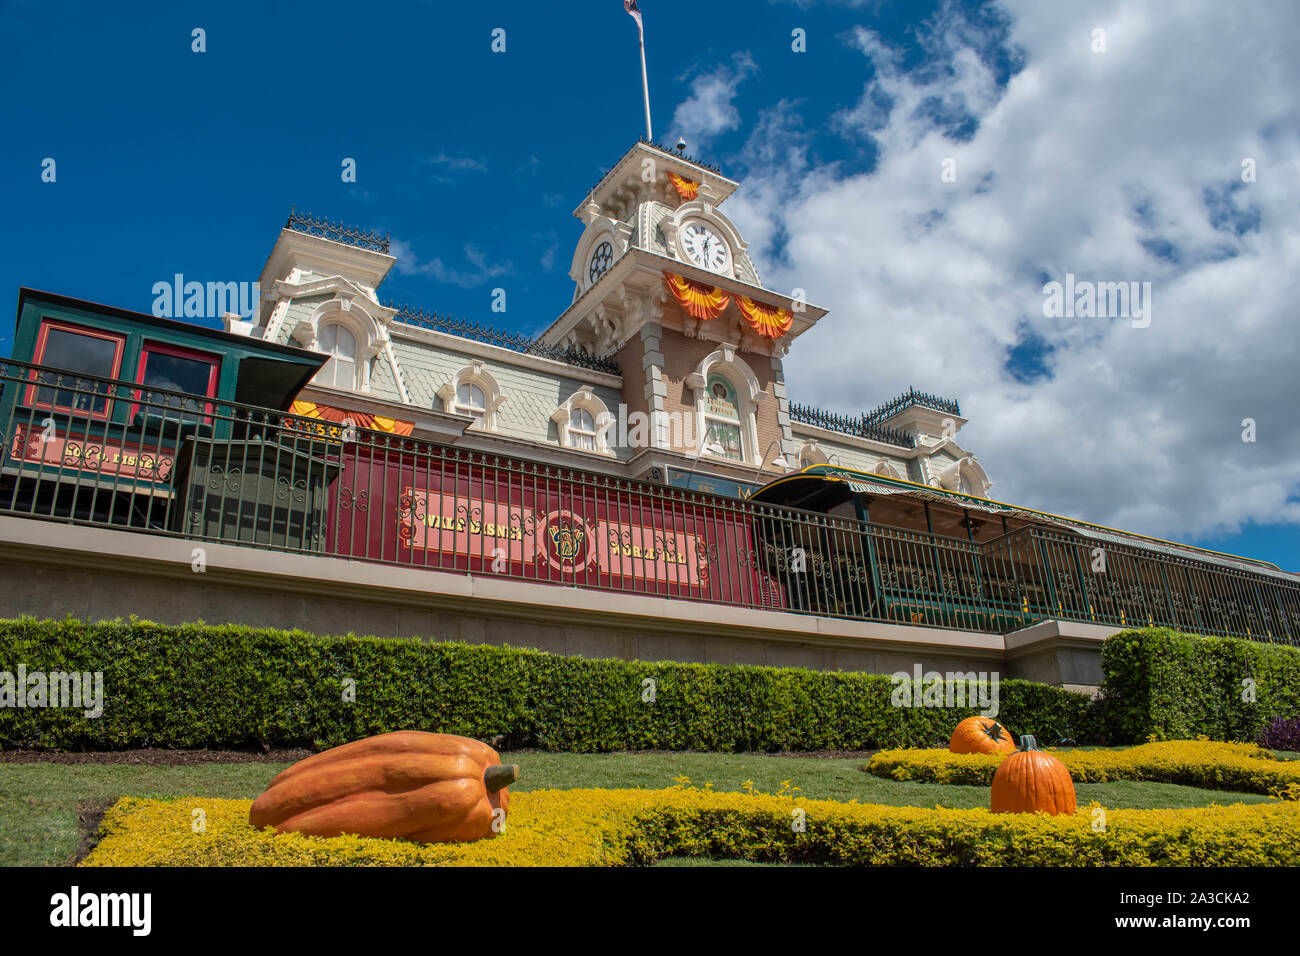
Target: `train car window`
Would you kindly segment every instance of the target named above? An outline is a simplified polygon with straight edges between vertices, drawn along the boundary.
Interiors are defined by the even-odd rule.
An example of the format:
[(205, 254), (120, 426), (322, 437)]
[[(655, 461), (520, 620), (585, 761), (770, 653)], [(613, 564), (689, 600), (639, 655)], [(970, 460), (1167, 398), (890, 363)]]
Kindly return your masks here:
[[(162, 415), (187, 421), (197, 421), (203, 418), (208, 404), (201, 399), (215, 397), (216, 393), (220, 361), (219, 356), (148, 342), (142, 352), (137, 380), (144, 386), (184, 393), (175, 395), (160, 391), (143, 391), (141, 400), (146, 406), (145, 415)], [(179, 417), (170, 413), (171, 409), (179, 410)]]
[(87, 413), (96, 417), (107, 416), (111, 386), (106, 383), (76, 377), (76, 373), (110, 379), (118, 377), (126, 337), (47, 320), (41, 325), (33, 364), (49, 366), (33, 375), (37, 383), (28, 389), (27, 402), (56, 409)]

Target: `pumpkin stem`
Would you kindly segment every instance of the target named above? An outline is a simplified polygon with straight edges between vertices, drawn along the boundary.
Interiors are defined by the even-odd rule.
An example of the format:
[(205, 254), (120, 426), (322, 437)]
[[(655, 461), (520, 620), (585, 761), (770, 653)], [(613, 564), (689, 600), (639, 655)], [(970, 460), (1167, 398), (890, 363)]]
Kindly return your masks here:
[(509, 765), (497, 764), (488, 767), (484, 773), (484, 780), (486, 788), (489, 793), (495, 793), (514, 783), (518, 778), (519, 770), (518, 765)]
[(995, 721), (990, 725), (983, 728), (986, 736), (995, 741), (1001, 741), (1004, 732), (1004, 728), (1000, 724)]
[(1032, 735), (1021, 735), (1021, 745), (1020, 749), (1023, 751), (1036, 751), (1038, 748), (1035, 737)]

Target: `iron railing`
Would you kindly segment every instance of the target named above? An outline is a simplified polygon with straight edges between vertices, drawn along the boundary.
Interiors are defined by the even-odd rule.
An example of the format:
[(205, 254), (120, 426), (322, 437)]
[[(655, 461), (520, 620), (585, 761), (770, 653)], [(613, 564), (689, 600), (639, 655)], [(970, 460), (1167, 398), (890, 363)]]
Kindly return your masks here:
[(390, 235), (386, 233), (382, 236), (377, 233), (333, 222), (327, 219), (315, 217), (310, 212), (300, 215), (292, 205), (291, 210), (286, 222), (285, 228), (363, 249), (388, 254), (390, 249)]
[(1196, 633), (1242, 636), (1300, 644), (1300, 577), (1249, 571), (1225, 562), (1214, 562), (1031, 525), (985, 544), (985, 563), (993, 579), (1007, 582), (1000, 599), (1019, 604), (1028, 619), (1054, 618), (1119, 626), (1167, 626)]
[(960, 416), (960, 407), (957, 401), (918, 391), (910, 387), (907, 391), (861, 416), (865, 421), (871, 423), (878, 423), (886, 420), (909, 408), (918, 406), (957, 416)]
[(1201, 632), (1300, 643), (1300, 581), (1106, 543), (1104, 572), (1092, 571), (1097, 541), (1030, 526), (984, 544), (469, 450), (141, 384), (80, 375), (14, 361), (0, 364), (0, 513), (407, 567), (842, 618), (1002, 633), (1048, 618), (1126, 625), (1164, 624)]
[(856, 417), (832, 413), (816, 407), (791, 402), (789, 412), (792, 421), (846, 434), (874, 440), (904, 448), (916, 448), (916, 437), (900, 429), (895, 429), (867, 419), (861, 416)]

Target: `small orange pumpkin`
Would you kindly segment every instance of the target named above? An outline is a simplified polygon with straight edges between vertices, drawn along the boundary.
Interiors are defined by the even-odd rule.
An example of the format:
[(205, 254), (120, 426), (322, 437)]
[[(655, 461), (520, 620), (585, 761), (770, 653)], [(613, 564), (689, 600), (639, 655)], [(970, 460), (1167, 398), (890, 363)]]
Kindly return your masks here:
[(330, 749), (297, 762), (274, 777), (269, 788), (254, 801), (249, 817), (251, 825), (320, 836), (348, 834), (382, 838), (402, 838), (419, 842), (466, 842), (496, 835), (508, 808), (507, 786), (517, 780), (518, 766), (501, 764), (497, 751), (485, 744), (465, 737), (412, 731), (400, 731), (375, 736)]
[(1026, 735), (1021, 737), (1021, 749), (1001, 762), (993, 778), (991, 789), (991, 810), (995, 813), (1023, 813), (1042, 812), (1053, 815), (1062, 814), (1073, 815), (1076, 810), (1076, 795), (1073, 782), (1065, 765), (1055, 757), (1038, 749), (1034, 736)]
[(987, 717), (975, 716), (964, 719), (958, 724), (951, 737), (948, 750), (954, 753), (978, 753), (982, 754), (997, 753), (1013, 754), (1016, 749), (1014, 738), (1008, 730), (997, 722)]

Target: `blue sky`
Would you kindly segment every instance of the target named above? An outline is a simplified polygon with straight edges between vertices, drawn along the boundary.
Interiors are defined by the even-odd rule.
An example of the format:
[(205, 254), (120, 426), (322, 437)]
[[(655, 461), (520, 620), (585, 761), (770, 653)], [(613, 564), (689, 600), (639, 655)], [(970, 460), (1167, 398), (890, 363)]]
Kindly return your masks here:
[[(656, 139), (688, 138), (688, 149), (743, 182), (730, 205), (770, 287), (802, 286), (833, 314), (795, 346), (786, 364), (794, 397), (850, 413), (875, 405), (909, 385), (958, 398), (971, 421), (962, 438), (995, 480), (994, 497), (1300, 567), (1300, 428), (1295, 419), (1293, 280), (1279, 277), (1278, 255), (1296, 235), (1296, 218), (1263, 176), (1254, 191), (1233, 179), (1248, 149), (1279, 176), (1295, 166), (1293, 74), (1270, 74), (1232, 98), (1212, 92), (1276, 59), (1293, 14), (1285, 4), (1251, 13), (1194, 3), (1168, 24), (1152, 5), (1111, 0), (1054, 12), (1031, 3), (644, 2)], [(590, 186), (644, 132), (635, 26), (618, 0), (542, 3), (46, 3), (2, 2), (5, 148), (0, 153), (0, 196), (10, 221), (0, 237), (0, 291), (27, 285), (148, 312), (153, 284), (178, 272), (195, 281), (256, 279), (290, 206), (392, 235), (399, 260), (380, 297), (532, 333), (546, 326), (571, 300), (568, 266), (581, 226), (570, 215)], [(1157, 282), (1160, 319), (1143, 339), (1119, 326), (1052, 325), (1038, 310), (1041, 283), (1066, 273)], [(964, 173), (955, 188), (939, 185), (932, 171), (949, 155)], [(1261, 423), (1258, 445), (1243, 448), (1237, 422), (1248, 415)], [(1105, 57), (1086, 51), (1095, 24), (1111, 31)], [(508, 290), (508, 313), (489, 311), (493, 288)], [(40, 182), (43, 158), (57, 161), (57, 182)], [(1179, 72), (1200, 61), (1206, 91)], [(357, 183), (342, 182), (340, 163), (355, 158)], [(807, 31), (807, 53), (791, 51), (793, 29)], [(191, 52), (193, 28), (205, 29), (207, 52)], [(496, 27), (506, 29), (506, 53), (490, 51)], [(1230, 335), (1223, 314), (1242, 316)]]

